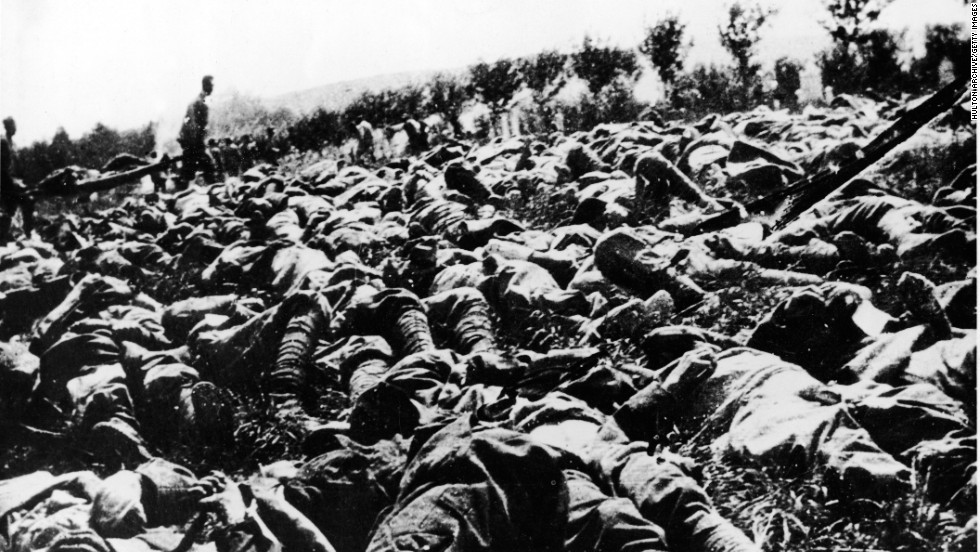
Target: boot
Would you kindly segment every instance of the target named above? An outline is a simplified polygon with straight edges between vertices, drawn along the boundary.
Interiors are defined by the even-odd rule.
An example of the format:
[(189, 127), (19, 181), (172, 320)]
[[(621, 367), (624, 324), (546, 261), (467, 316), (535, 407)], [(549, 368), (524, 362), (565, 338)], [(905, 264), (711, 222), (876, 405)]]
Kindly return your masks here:
[(383, 329), (383, 336), (405, 356), (436, 349), (426, 316), (419, 300), (414, 294), (402, 289), (383, 290), (375, 296), (374, 304), (369, 307), (366, 313), (368, 319), (363, 322), (376, 328), (380, 325)]
[(106, 421), (100, 422), (93, 426), (88, 435), (89, 449), (98, 456), (107, 460), (117, 460), (128, 468), (135, 467), (153, 458), (147, 449), (144, 441), (132, 422), (120, 418), (114, 417)]
[(361, 444), (373, 444), (383, 439), (390, 439), (397, 434), (410, 435), (420, 422), (421, 414), (419, 408), (404, 391), (392, 385), (382, 382), (363, 393), (355, 403), (350, 415), (350, 437)]
[(938, 340), (950, 339), (952, 333), (952, 326), (938, 299), (936, 286), (926, 278), (918, 274), (910, 272), (904, 272), (900, 278), (898, 284), (905, 308), (912, 313), (914, 318), (930, 327)]

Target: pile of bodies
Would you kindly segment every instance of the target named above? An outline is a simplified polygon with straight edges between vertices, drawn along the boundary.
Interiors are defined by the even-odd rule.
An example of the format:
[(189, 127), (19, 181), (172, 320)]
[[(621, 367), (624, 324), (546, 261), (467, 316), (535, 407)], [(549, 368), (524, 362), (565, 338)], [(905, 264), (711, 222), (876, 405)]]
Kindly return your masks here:
[[(976, 501), (975, 166), (941, 189), (931, 204), (900, 198), (863, 179), (852, 182), (776, 233), (750, 221), (721, 232), (686, 237), (692, 223), (739, 200), (769, 192), (818, 167), (844, 163), (889, 121), (881, 106), (845, 96), (828, 109), (792, 114), (760, 110), (682, 125), (618, 124), (544, 142), (499, 140), (473, 149), (444, 145), (371, 171), (325, 160), (289, 176), (263, 164), (237, 178), (180, 192), (134, 197), (95, 218), (66, 213), (47, 223), (41, 237), (0, 249), (1, 393), (3, 424), (44, 435), (66, 431), (95, 465), (119, 468), (103, 479), (90, 472), (19, 474), (0, 483), (0, 529), (10, 550), (386, 550), (757, 550), (752, 540), (718, 513), (702, 486), (697, 463), (657, 445), (678, 434), (731, 463), (781, 466), (817, 476), (840, 501), (891, 499), (921, 483), (931, 501), (970, 512)], [(283, 425), (301, 436), (306, 458), (266, 466), (248, 478), (196, 472), (158, 456), (177, 443), (196, 449), (230, 447), (241, 419), (233, 402), (272, 405)], [(785, 298), (749, 332), (728, 335), (677, 322), (713, 300), (717, 289), (750, 282)], [(870, 289), (833, 275), (886, 269), (901, 274), (886, 314)], [(914, 270), (925, 260), (959, 268), (956, 279), (934, 283)], [(325, 389), (347, 398), (335, 417), (319, 408)], [(637, 352), (633, 363), (609, 354), (611, 345)], [(567, 335), (540, 337), (546, 327)]]

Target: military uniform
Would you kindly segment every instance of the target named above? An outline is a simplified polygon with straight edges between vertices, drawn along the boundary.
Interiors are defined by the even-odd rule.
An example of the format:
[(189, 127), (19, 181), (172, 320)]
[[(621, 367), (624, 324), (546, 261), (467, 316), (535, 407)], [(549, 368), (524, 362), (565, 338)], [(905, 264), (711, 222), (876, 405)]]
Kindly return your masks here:
[(205, 137), (208, 118), (208, 107), (206, 103), (206, 94), (202, 92), (194, 102), (188, 107), (178, 139), (183, 151), (180, 174), (178, 180), (184, 188), (193, 179), (198, 170), (203, 171), (205, 180), (209, 183), (214, 183), (214, 168), (205, 144)]
[(28, 188), (20, 181), (13, 178), (14, 152), (11, 141), (4, 135), (0, 140), (2, 144), (0, 155), (0, 174), (0, 205), (4, 211), (0, 216), (0, 244), (8, 239), (12, 219), (18, 207), (21, 209), (25, 235), (29, 235), (33, 229), (33, 215), (34, 207), (33, 198)]

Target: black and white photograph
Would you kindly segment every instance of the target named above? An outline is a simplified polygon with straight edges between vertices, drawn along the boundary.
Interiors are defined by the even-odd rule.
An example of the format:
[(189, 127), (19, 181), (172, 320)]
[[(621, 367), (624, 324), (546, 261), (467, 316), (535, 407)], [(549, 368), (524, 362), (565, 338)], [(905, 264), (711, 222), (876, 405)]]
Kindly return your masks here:
[(0, 552), (977, 552), (977, 2), (943, 0), (0, 0), (0, 116), (3, 120), (0, 198)]

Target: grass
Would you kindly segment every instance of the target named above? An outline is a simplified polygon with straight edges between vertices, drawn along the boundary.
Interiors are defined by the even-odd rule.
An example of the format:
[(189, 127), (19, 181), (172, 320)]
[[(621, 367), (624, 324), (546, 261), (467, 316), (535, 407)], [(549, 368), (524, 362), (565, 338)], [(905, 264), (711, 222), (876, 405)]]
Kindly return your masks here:
[(771, 467), (739, 465), (724, 459), (713, 459), (706, 446), (694, 454), (705, 468), (705, 487), (721, 514), (730, 520), (765, 550), (772, 552), (793, 551), (917, 551), (928, 550), (957, 552), (976, 549), (975, 514), (950, 510), (926, 500), (920, 487), (893, 501), (849, 501), (833, 496), (817, 476), (808, 473), (795, 477), (780, 474)]
[(914, 137), (890, 155), (881, 163), (864, 176), (903, 197), (929, 203), (938, 189), (951, 181), (964, 169), (977, 161), (975, 133), (946, 130), (939, 133), (928, 127), (923, 137)]

